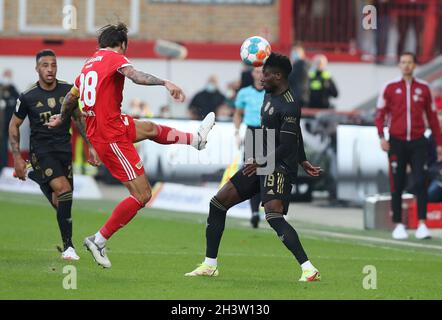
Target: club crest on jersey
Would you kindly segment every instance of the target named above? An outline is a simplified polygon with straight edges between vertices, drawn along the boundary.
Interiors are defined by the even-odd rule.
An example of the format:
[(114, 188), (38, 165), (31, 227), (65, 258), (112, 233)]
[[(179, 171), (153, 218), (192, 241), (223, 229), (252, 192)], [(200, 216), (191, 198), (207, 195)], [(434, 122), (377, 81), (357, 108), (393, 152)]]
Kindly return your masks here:
[(45, 174), (48, 178), (49, 177), (53, 175), (53, 170), (50, 168), (49, 168), (45, 170)]
[(421, 88), (416, 88), (415, 91), (416, 96), (417, 95), (421, 95), (423, 92)]
[(267, 103), (264, 108), (264, 111), (267, 112), (270, 106), (270, 101), (268, 102)]
[(402, 92), (403, 91), (399, 88), (397, 88), (395, 92), (397, 94), (401, 94)]
[(142, 161), (139, 161), (135, 166), (138, 170), (142, 168), (143, 165)]
[(54, 97), (49, 98), (47, 99), (47, 103), (50, 108), (54, 108), (56, 105), (56, 101)]

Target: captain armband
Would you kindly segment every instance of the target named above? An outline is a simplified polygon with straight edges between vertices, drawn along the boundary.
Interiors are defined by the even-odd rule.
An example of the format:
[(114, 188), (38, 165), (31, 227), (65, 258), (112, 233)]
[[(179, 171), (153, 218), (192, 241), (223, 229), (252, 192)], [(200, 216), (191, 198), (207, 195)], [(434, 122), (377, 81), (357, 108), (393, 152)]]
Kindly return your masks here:
[(70, 91), (70, 93), (74, 96), (78, 98), (80, 95), (79, 96), (79, 92), (78, 88), (77, 88), (74, 86), (73, 86)]

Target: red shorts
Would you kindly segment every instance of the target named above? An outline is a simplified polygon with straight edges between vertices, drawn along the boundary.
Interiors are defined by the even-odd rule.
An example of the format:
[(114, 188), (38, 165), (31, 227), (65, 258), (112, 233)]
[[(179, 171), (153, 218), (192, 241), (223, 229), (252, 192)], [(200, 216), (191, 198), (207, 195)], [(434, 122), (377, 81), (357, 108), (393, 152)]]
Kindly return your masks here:
[(103, 143), (93, 142), (94, 149), (95, 149), (102, 162), (113, 176), (120, 181), (124, 182), (133, 180), (144, 173), (144, 169), (143, 164), (134, 145), (134, 142), (136, 134), (135, 125), (133, 120), (130, 116), (122, 115), (122, 120), (125, 124), (128, 123), (125, 137), (124, 135), (118, 142), (110, 143)]

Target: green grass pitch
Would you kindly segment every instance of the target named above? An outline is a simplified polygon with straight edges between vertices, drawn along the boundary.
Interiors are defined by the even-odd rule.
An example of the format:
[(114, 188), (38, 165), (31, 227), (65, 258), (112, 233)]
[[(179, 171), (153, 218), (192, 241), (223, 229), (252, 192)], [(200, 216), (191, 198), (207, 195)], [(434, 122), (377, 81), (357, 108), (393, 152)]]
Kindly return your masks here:
[[(144, 208), (134, 220), (110, 240), (108, 253), (113, 265), (111, 269), (103, 269), (97, 266), (90, 255), (82, 246), (82, 239), (96, 231), (103, 223), (115, 204), (108, 201), (86, 201), (74, 200), (74, 243), (82, 260), (75, 262), (62, 261), (55, 247), (61, 243), (54, 212), (42, 196), (19, 195), (10, 193), (0, 193), (0, 299), (264, 299), (442, 299), (442, 239), (420, 242), (434, 247), (422, 248), (400, 246), (390, 243), (371, 243), (351, 238), (352, 234), (389, 239), (387, 233), (350, 230), (326, 229), (335, 233), (341, 233), (351, 236), (341, 238), (322, 236), (309, 232), (323, 227), (291, 222), (297, 228), (304, 246), (311, 260), (321, 272), (323, 281), (312, 283), (299, 283), (300, 268), (272, 230), (265, 228), (254, 230), (249, 227), (247, 221), (229, 218), (227, 224), (220, 250), (219, 261), (220, 275), (216, 278), (186, 278), (183, 274), (192, 270), (204, 257), (205, 245), (205, 215), (177, 213)], [(68, 265), (76, 266), (77, 273), (77, 290), (67, 290), (63, 288), (63, 268)], [(376, 289), (366, 290), (363, 286), (365, 274), (362, 269), (369, 264), (376, 268)]]

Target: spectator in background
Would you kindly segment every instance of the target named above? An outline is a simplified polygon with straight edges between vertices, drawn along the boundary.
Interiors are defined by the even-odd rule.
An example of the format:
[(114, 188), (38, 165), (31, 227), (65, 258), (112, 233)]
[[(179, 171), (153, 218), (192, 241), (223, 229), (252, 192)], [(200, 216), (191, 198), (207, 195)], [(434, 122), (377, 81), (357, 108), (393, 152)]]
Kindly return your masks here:
[(223, 103), (217, 108), (215, 113), (216, 115), (216, 120), (219, 121), (230, 121), (232, 120), (233, 112), (232, 108), (226, 103)]
[(326, 109), (332, 107), (330, 103), (330, 96), (335, 98), (338, 96), (338, 92), (330, 72), (326, 70), (328, 61), (325, 55), (320, 54), (315, 56), (314, 55), (312, 69), (309, 73), (309, 88), (310, 92), (309, 103), (309, 107), (313, 108), (317, 108)]
[(299, 101), (301, 107), (307, 106), (309, 99), (309, 78), (308, 74), (309, 66), (308, 62), (305, 59), (305, 53), (304, 49), (301, 45), (297, 45), (292, 48), (291, 55), (291, 61), (293, 65), (292, 70), (289, 76), (289, 86), (293, 91), (295, 100)]
[(239, 80), (237, 81), (233, 81), (229, 83), (228, 83), (227, 87), (226, 98), (225, 103), (232, 109), (232, 113), (234, 111), (235, 107), (235, 101), (237, 93), (239, 90), (240, 85), (240, 81)]
[(253, 68), (254, 67), (250, 66), (243, 64), (243, 69), (241, 73), (241, 77), (240, 81), (239, 90), (246, 87), (253, 85), (254, 82), (252, 74)]
[[(401, 9), (403, 13), (399, 13), (397, 20), (397, 26), (399, 34), (399, 39), (398, 43), (397, 52), (400, 53), (406, 51), (410, 51), (415, 52), (419, 55), (422, 53), (420, 44), (421, 40), (422, 33), (424, 29), (424, 23), (425, 17), (417, 14), (422, 6), (422, 0), (420, 4), (415, 0), (410, 0), (406, 1), (401, 1), (403, 2), (401, 7), (397, 6), (396, 8)], [(410, 15), (411, 12), (417, 15)]]
[(15, 109), (15, 108), (19, 94), (16, 88), (12, 82), (12, 71), (9, 69), (5, 69), (0, 80), (0, 127), (1, 131), (0, 148), (0, 172), (7, 164), (8, 147), (9, 129), (9, 123)]
[(225, 97), (220, 91), (218, 85), (218, 80), (216, 76), (212, 75), (209, 79), (204, 89), (196, 94), (191, 101), (188, 108), (190, 115), (191, 119), (196, 120), (202, 120), (205, 116), (211, 112), (215, 112), (218, 107), (225, 102)]
[(168, 105), (164, 105), (160, 107), (160, 112), (158, 117), (167, 119), (172, 117), (171, 115), (171, 111), (169, 106)]
[(134, 98), (130, 103), (130, 115), (134, 118), (138, 119), (139, 118), (151, 118), (153, 117), (153, 113), (151, 110), (149, 105), (145, 102), (138, 98)]
[(386, 54), (389, 30), (390, 30), (391, 17), (390, 16), (389, 8), (391, 5), (390, 0), (371, 0), (372, 4), (376, 7), (377, 11), (377, 17), (376, 40), (376, 62), (380, 63), (384, 61)]

